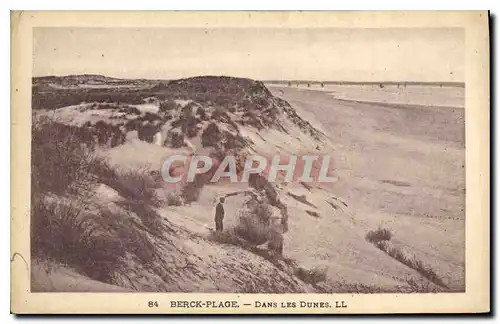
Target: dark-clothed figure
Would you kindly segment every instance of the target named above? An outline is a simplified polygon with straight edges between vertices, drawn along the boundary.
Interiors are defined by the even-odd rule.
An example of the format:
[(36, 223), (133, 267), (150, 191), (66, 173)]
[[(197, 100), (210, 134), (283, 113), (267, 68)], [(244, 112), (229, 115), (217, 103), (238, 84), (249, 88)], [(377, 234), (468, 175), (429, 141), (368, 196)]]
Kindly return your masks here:
[(215, 214), (215, 218), (216, 232), (221, 232), (224, 230), (223, 229), (224, 209), (223, 204), (225, 200), (223, 197), (221, 197), (218, 204), (217, 203)]

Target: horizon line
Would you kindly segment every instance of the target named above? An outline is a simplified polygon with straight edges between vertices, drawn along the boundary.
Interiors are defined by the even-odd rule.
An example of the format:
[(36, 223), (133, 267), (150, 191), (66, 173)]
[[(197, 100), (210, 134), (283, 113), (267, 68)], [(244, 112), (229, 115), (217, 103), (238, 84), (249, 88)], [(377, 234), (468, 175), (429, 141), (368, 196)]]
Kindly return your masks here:
[(245, 78), (260, 81), (264, 83), (281, 83), (285, 82), (312, 83), (341, 84), (412, 84), (436, 84), (459, 85), (465, 85), (465, 81), (425, 81), (393, 80), (368, 80), (364, 81), (344, 80), (332, 80), (310, 79), (258, 79), (249, 77), (245, 77), (225, 75), (202, 74), (178, 78), (167, 78), (163, 79), (159, 78), (148, 78), (142, 77), (132, 78), (128, 78), (109, 76), (103, 74), (85, 73), (83, 74), (50, 75), (38, 76), (32, 76), (32, 79), (43, 78), (58, 78), (86, 76), (89, 77), (101, 77), (118, 80), (129, 81), (139, 80), (152, 81), (171, 81), (204, 76), (223, 77)]

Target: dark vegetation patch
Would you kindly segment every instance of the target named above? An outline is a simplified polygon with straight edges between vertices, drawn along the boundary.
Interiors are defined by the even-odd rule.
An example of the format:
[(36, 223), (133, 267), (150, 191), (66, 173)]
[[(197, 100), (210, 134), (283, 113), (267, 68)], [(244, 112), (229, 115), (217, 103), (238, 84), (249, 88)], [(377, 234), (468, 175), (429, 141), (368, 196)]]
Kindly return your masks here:
[(412, 277), (407, 279), (406, 280), (406, 284), (390, 287), (382, 287), (374, 285), (355, 283), (348, 283), (344, 281), (329, 282), (328, 284), (322, 283), (316, 284), (315, 288), (316, 288), (318, 292), (325, 293), (355, 293), (360, 294), (403, 293), (433, 293), (440, 292), (437, 286), (433, 285), (430, 281), (421, 278), (417, 279)]
[[(295, 110), (285, 101), (272, 95), (262, 82), (243, 78), (208, 76), (202, 76), (160, 83), (149, 88), (133, 89), (108, 88), (92, 89), (87, 88), (75, 89), (59, 89), (43, 87), (34, 84), (32, 95), (32, 109), (54, 109), (86, 102), (100, 106), (115, 105), (119, 106), (141, 104), (148, 98), (157, 98), (160, 102), (160, 114), (166, 114), (179, 109), (179, 105), (175, 103), (175, 99), (191, 100), (204, 107), (214, 107), (210, 117), (215, 121), (224, 122), (237, 127), (233, 120), (227, 113), (235, 113), (242, 114), (239, 123), (261, 129), (268, 127), (273, 127), (287, 132), (278, 121), (279, 116), (284, 112), (294, 123), (315, 138), (319, 138), (320, 133), (306, 121), (296, 114)], [(185, 136), (190, 137), (197, 136), (199, 121), (208, 121), (209, 115), (205, 109), (199, 109), (193, 114), (187, 114), (182, 113), (180, 119), (173, 121), (181, 127)], [(125, 108), (117, 108), (124, 112)]]
[(318, 212), (306, 210), (306, 213), (316, 218), (320, 218), (320, 214)]
[(311, 192), (312, 186), (304, 182), (299, 182), (300, 184), (310, 192)]
[(201, 138), (201, 142), (204, 147), (210, 147), (210, 146), (214, 147), (220, 143), (222, 139), (222, 133), (216, 123), (210, 123), (204, 130), (202, 133)]
[(175, 108), (172, 103), (174, 99), (191, 100), (201, 103), (208, 103), (227, 108), (239, 103), (249, 96), (272, 96), (262, 82), (242, 78), (203, 76), (160, 83), (148, 89), (136, 89), (104, 88), (59, 89), (34, 86), (33, 90), (32, 105), (33, 109), (55, 109), (66, 106), (78, 104), (82, 102), (94, 102), (136, 104), (141, 104), (145, 98), (155, 97), (161, 100), (168, 100), (165, 104), (163, 109), (169, 110)]
[(124, 143), (126, 139), (126, 135), (120, 128), (120, 126), (107, 123), (101, 120), (99, 120), (94, 124), (87, 122), (81, 127), (79, 127), (81, 134), (82, 132), (86, 135), (80, 138), (80, 142), (87, 144), (97, 144), (111, 147), (115, 147)]
[(258, 191), (263, 192), (269, 203), (271, 205), (280, 209), (282, 230), (285, 234), (288, 230), (288, 220), (289, 216), (286, 204), (282, 203), (279, 199), (278, 194), (276, 190), (272, 184), (267, 181), (266, 177), (259, 174), (251, 174), (248, 182), (250, 186)]
[(404, 264), (410, 268), (415, 270), (423, 277), (437, 285), (444, 288), (448, 289), (448, 287), (431, 266), (425, 264), (420, 260), (413, 258), (407, 257), (399, 248), (392, 246), (388, 245), (384, 240), (375, 244), (375, 246), (386, 253), (393, 258)]
[(303, 281), (312, 285), (315, 286), (319, 283), (327, 280), (327, 275), (328, 267), (322, 267), (318, 266), (310, 269), (306, 269), (301, 267), (297, 267), (295, 270), (295, 275)]
[(193, 181), (187, 183), (182, 187), (181, 192), (181, 196), (184, 202), (188, 204), (198, 200), (200, 196), (202, 190), (205, 185), (210, 182), (211, 177), (207, 174), (197, 174), (193, 180)]
[(335, 204), (327, 200), (325, 201), (335, 210), (337, 210), (339, 207)]
[(161, 83), (156, 86), (151, 88), (150, 91), (160, 93), (171, 99), (191, 100), (205, 104), (205, 103), (217, 105), (226, 108), (232, 105), (238, 104), (244, 100), (248, 96), (271, 96), (271, 94), (267, 89), (262, 82), (241, 78), (219, 76), (202, 76), (190, 78), (175, 80), (166, 83)]
[[(31, 179), (32, 193), (36, 194), (41, 192), (45, 193), (62, 194), (66, 192), (75, 192), (79, 187), (92, 179), (90, 170), (97, 164), (100, 163), (99, 159), (92, 154), (91, 150), (94, 145), (92, 138), (91, 133), (83, 129), (53, 122), (48, 119), (35, 120), (32, 129), (32, 138), (31, 159), (32, 175)], [(88, 145), (82, 145), (82, 141)]]
[(396, 186), (405, 187), (409, 187), (410, 185), (409, 183), (401, 181), (393, 180), (381, 180), (382, 183), (386, 183), (391, 184)]
[(217, 124), (212, 121), (203, 131), (201, 135), (201, 142), (204, 147), (212, 147), (219, 151), (223, 153), (222, 158), (230, 151), (236, 152), (241, 149), (242, 149), (251, 143), (250, 141), (244, 138), (238, 133), (232, 133), (226, 130), (221, 130)]
[(150, 143), (152, 143), (154, 139), (154, 135), (159, 131), (161, 130), (161, 125), (146, 123), (138, 127), (137, 131), (138, 137), (141, 140)]
[(160, 203), (154, 189), (161, 187), (161, 183), (157, 181), (151, 176), (149, 171), (145, 168), (138, 169), (122, 170), (111, 169), (110, 167), (105, 165), (104, 168), (109, 168), (112, 172), (102, 172), (99, 180), (115, 190), (123, 197), (130, 201), (134, 200), (146, 205), (159, 206)]
[(179, 131), (170, 129), (171, 130), (167, 131), (166, 137), (163, 145), (168, 147), (175, 148), (180, 148), (186, 146), (184, 139), (184, 134)]
[[(257, 246), (253, 243), (247, 240), (242, 237), (233, 229), (228, 229), (221, 233), (213, 232), (210, 234), (209, 239), (217, 242), (223, 244), (228, 244), (237, 246), (258, 255), (271, 262), (275, 266), (281, 270), (286, 271), (291, 269), (287, 267), (296, 267), (297, 265), (295, 261), (289, 258), (283, 257), (280, 251), (275, 250), (271, 249), (264, 249)], [(294, 272), (289, 272), (290, 276), (292, 276)]]
[(93, 279), (104, 282), (113, 283), (114, 273), (118, 267), (125, 265), (125, 258), (127, 253), (133, 254), (146, 264), (152, 261), (154, 247), (144, 232), (140, 230), (133, 219), (125, 214), (120, 214), (104, 209), (100, 210), (98, 215), (89, 214), (79, 204), (71, 203), (51, 202), (41, 199), (33, 201), (31, 213), (31, 252), (33, 257), (54, 260), (60, 263), (69, 265)]
[(274, 255), (281, 256), (283, 251), (283, 239), (282, 230), (273, 221), (273, 214), (272, 207), (265, 196), (251, 190), (235, 192), (225, 195), (225, 199), (236, 195), (242, 195), (249, 198), (239, 210), (237, 216), (237, 222), (235, 226), (225, 230), (221, 233), (214, 232), (213, 238), (219, 242), (236, 245), (240, 246), (248, 250), (261, 250), (261, 247), (256, 247), (267, 242), (267, 250)]
[(245, 205), (238, 218), (238, 223), (235, 230), (238, 235), (253, 244), (258, 245), (262, 244), (269, 240), (272, 212), (271, 206), (269, 204), (261, 202), (255, 199), (250, 199)]
[(190, 103), (181, 109), (179, 117), (175, 119), (171, 122), (171, 126), (180, 130), (182, 134), (188, 138), (196, 137), (201, 128), (200, 124), (202, 120), (194, 115), (194, 105)]
[(393, 258), (419, 273), (422, 277), (443, 288), (449, 289), (448, 287), (431, 266), (425, 265), (422, 261), (415, 258), (407, 257), (403, 251), (397, 247), (393, 246), (388, 243), (392, 237), (390, 230), (380, 228), (376, 230), (368, 232), (366, 236), (366, 240), (373, 244), (378, 248)]
[(334, 196), (331, 196), (330, 198), (341, 203), (342, 204), (346, 207), (348, 207), (347, 203), (346, 203), (342, 200)]
[(177, 193), (172, 192), (167, 195), (166, 202), (168, 206), (182, 206), (183, 204), (183, 200), (181, 195)]
[(365, 237), (367, 241), (374, 244), (383, 241), (388, 241), (392, 238), (392, 233), (387, 229), (383, 228), (379, 228), (379, 229), (373, 231), (369, 231), (366, 235)]
[[(150, 235), (161, 236), (170, 229), (153, 208), (159, 204), (154, 193), (155, 184), (146, 171), (118, 171), (112, 168), (102, 159), (96, 156), (93, 150), (94, 146), (81, 141), (80, 129), (60, 124), (47, 119), (35, 120), (32, 131), (31, 200), (31, 253), (34, 259), (46, 259), (70, 266), (93, 279), (116, 285), (116, 271), (127, 266), (127, 258), (131, 255), (144, 265), (152, 264), (155, 257), (155, 247)], [(121, 194), (126, 200), (122, 207), (106, 208), (93, 204), (94, 187), (103, 182)]]
[(290, 192), (289, 192), (286, 194), (298, 201), (306, 205), (311, 207), (316, 208), (316, 206), (308, 201), (305, 195), (296, 195)]
[(143, 98), (149, 97), (152, 93), (148, 90), (135, 90), (135, 91), (128, 89), (50, 89), (50, 91), (40, 91), (35, 87), (32, 94), (32, 110), (43, 109), (51, 110), (73, 105), (77, 105), (83, 102), (114, 103), (135, 104), (139, 104), (143, 103)]
[(118, 108), (118, 112), (135, 115), (141, 115), (141, 111), (136, 107), (135, 106), (131, 106), (127, 105), (128, 106), (120, 106), (122, 107)]
[(160, 103), (159, 110), (160, 112), (165, 113), (177, 110), (179, 106), (178, 105), (174, 100), (170, 99), (169, 99)]

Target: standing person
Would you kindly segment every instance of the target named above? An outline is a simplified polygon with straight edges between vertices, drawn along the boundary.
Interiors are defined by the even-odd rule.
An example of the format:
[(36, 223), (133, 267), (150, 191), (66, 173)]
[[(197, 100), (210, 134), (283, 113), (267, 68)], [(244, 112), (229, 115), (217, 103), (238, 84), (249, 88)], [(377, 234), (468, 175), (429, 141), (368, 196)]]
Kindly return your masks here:
[(223, 204), (225, 200), (224, 197), (221, 197), (216, 207), (215, 216), (216, 232), (221, 232), (224, 230), (223, 229), (224, 209)]

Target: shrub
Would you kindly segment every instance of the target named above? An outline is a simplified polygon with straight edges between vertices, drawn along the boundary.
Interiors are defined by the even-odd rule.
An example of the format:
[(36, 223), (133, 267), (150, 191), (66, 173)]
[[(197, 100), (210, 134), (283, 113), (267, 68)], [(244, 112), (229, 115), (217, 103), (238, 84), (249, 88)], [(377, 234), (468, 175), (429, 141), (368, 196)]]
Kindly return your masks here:
[(384, 288), (377, 285), (370, 285), (355, 283), (346, 283), (344, 279), (343, 281), (333, 283), (331, 289), (325, 289), (324, 287), (318, 286), (321, 292), (330, 293), (334, 292), (339, 293), (352, 293), (364, 294), (387, 293), (394, 293), (407, 292), (399, 287), (393, 288)]
[(176, 193), (169, 193), (166, 199), (168, 207), (169, 206), (182, 206), (183, 202), (181, 195)]
[(296, 268), (294, 272), (297, 277), (303, 281), (310, 284), (315, 285), (320, 282), (323, 282), (327, 280), (327, 275), (328, 267), (324, 266), (316, 266), (318, 267), (314, 267), (311, 269), (307, 269), (300, 267)]
[(50, 110), (72, 105), (76, 105), (85, 102), (90, 102), (101, 103), (105, 102), (112, 103), (139, 104), (143, 103), (142, 98), (148, 97), (152, 94), (149, 89), (145, 90), (130, 91), (129, 89), (118, 89), (114, 88), (104, 89), (57, 89), (51, 88), (50, 91), (37, 91), (42, 89), (33, 88), (32, 97), (32, 109), (48, 109)]
[(138, 138), (143, 141), (150, 143), (152, 143), (154, 139), (154, 135), (158, 132), (160, 128), (158, 125), (147, 124), (145, 125), (140, 125), (137, 130), (138, 132)]
[(273, 226), (271, 226), (268, 236), (268, 249), (273, 252), (279, 254), (277, 255), (282, 255), (283, 253), (283, 242), (284, 242), (282, 233), (277, 227)]
[(194, 104), (190, 103), (183, 108), (181, 114), (178, 119), (173, 121), (171, 124), (172, 127), (175, 128), (179, 127), (182, 133), (189, 138), (191, 138), (197, 135), (199, 130), (199, 126), (198, 125), (202, 120), (196, 117), (195, 117), (193, 112)]
[(402, 290), (406, 293), (436, 293), (440, 292), (440, 290), (438, 286), (432, 284), (432, 282), (421, 277), (417, 278), (413, 277), (411, 277), (407, 279), (407, 281), (408, 287), (404, 287)]
[(365, 237), (367, 241), (371, 243), (375, 243), (383, 241), (388, 241), (391, 239), (392, 235), (390, 231), (391, 230), (379, 228), (378, 230), (368, 232)]
[(248, 242), (239, 237), (232, 227), (227, 229), (222, 232), (218, 232), (212, 231), (208, 238), (218, 243), (223, 244), (229, 244), (238, 246), (245, 249), (249, 249), (249, 251), (252, 247), (252, 246), (248, 244)]
[(388, 254), (390, 256), (402, 263), (415, 270), (423, 277), (437, 285), (446, 288), (448, 288), (446, 284), (443, 281), (437, 274), (429, 265), (425, 265), (422, 261), (415, 258), (411, 258), (406, 256), (400, 249), (396, 247), (392, 247), (386, 244), (379, 244), (377, 247)]
[(228, 131), (224, 131), (223, 133), (223, 137), (225, 138), (224, 146), (225, 150), (229, 150), (240, 149), (244, 148), (247, 143), (247, 141), (240, 135), (239, 134), (235, 135)]
[(206, 184), (211, 180), (207, 174), (197, 174), (193, 181), (186, 183), (181, 190), (181, 196), (186, 204), (190, 204), (191, 202), (198, 201), (200, 195), (203, 188), (205, 184)]
[(33, 255), (40, 256), (52, 256), (58, 253), (64, 247), (66, 253), (71, 255), (74, 241), (82, 236), (84, 231), (83, 222), (86, 220), (79, 217), (83, 210), (72, 204), (54, 203), (47, 202), (43, 197), (38, 196), (32, 200), (31, 209), (31, 251)]
[(162, 112), (166, 112), (177, 109), (178, 107), (177, 103), (174, 100), (170, 99), (160, 103), (159, 111)]
[(121, 131), (118, 127), (114, 132), (111, 138), (110, 143), (110, 147), (115, 147), (122, 144), (126, 141), (126, 135), (123, 133)]
[(314, 211), (306, 210), (306, 213), (311, 216), (316, 218), (320, 218), (320, 214), (318, 212)]
[(142, 125), (142, 123), (140, 120), (136, 119), (130, 119), (125, 125), (125, 129), (128, 131), (138, 130)]
[(252, 106), (252, 101), (250, 99), (246, 98), (242, 100), (240, 104), (242, 108), (248, 108)]
[(196, 114), (195, 115), (201, 119), (202, 121), (206, 121), (210, 118), (209, 117), (206, 112), (204, 108), (200, 107), (196, 110)]
[(186, 145), (184, 141), (184, 135), (181, 133), (177, 131), (171, 130), (169, 130), (166, 135), (166, 138), (164, 142), (164, 146), (168, 146), (174, 148), (178, 148), (182, 147)]
[(258, 110), (262, 110), (267, 107), (268, 107), (270, 103), (269, 102), (266, 98), (262, 97), (257, 97), (253, 99), (254, 105), (254, 107)]
[(54, 202), (50, 203), (43, 200), (36, 200), (32, 206), (31, 223), (32, 238), (31, 247), (33, 256), (39, 258), (46, 258), (53, 259), (61, 263), (69, 265), (93, 279), (113, 284), (113, 274), (118, 267), (126, 265), (126, 254), (130, 253), (136, 256), (145, 264), (150, 263), (153, 257), (154, 247), (144, 232), (139, 230), (132, 218), (106, 210), (101, 210), (98, 216), (87, 214), (84, 210), (84, 206), (71, 203)]
[(189, 116), (184, 119), (181, 128), (182, 132), (189, 138), (195, 137), (198, 133), (199, 129), (198, 123), (199, 124), (201, 120), (193, 116)]
[(148, 169), (144, 167), (139, 169), (120, 170), (110, 171), (103, 167), (100, 176), (101, 181), (118, 192), (123, 197), (129, 200), (136, 201), (146, 204), (157, 206), (159, 205), (159, 200), (156, 194), (155, 189), (159, 187), (160, 183), (156, 181), (151, 175)]
[(98, 143), (101, 145), (107, 145), (109, 141), (112, 137), (114, 132), (119, 129), (113, 125), (107, 123), (101, 120), (99, 120), (94, 126), (95, 131), (98, 139)]
[(220, 95), (215, 98), (214, 103), (219, 106), (226, 108), (231, 104), (232, 100), (233, 99), (229, 96), (225, 95)]
[(150, 171), (145, 167), (134, 169), (125, 170), (121, 169), (115, 170), (111, 169), (105, 162), (100, 165), (96, 166), (95, 172), (101, 182), (107, 185), (118, 192), (127, 201), (120, 203), (124, 208), (133, 212), (141, 219), (143, 224), (150, 233), (157, 235), (161, 235), (162, 231), (167, 230), (163, 222), (161, 216), (151, 207), (159, 207), (161, 202), (156, 193), (156, 189), (161, 186), (161, 180), (155, 178), (155, 173)]
[(119, 108), (119, 112), (128, 113), (135, 115), (141, 115), (141, 112), (137, 107), (133, 106), (127, 106)]
[(197, 105), (193, 102), (190, 102), (183, 106), (180, 112), (180, 116), (184, 118), (191, 117), (189, 116), (194, 116), (194, 110), (196, 106)]
[(210, 123), (201, 134), (201, 142), (204, 148), (205, 147), (213, 147), (217, 146), (222, 139), (222, 134), (218, 126), (214, 123)]
[(420, 260), (418, 260), (414, 258), (407, 265), (414, 269), (421, 275), (425, 278), (439, 286), (447, 288), (447, 286), (431, 266), (427, 265), (426, 265)]
[(37, 193), (44, 193), (65, 194), (91, 179), (89, 171), (95, 163), (98, 163), (98, 159), (91, 151), (91, 145), (82, 144), (78, 129), (46, 119), (34, 120), (32, 131), (31, 163), (32, 169), (31, 177), (32, 183), (32, 192)]
[(152, 122), (163, 119), (157, 114), (149, 112), (146, 112), (143, 116), (139, 117), (138, 120)]
[(253, 198), (251, 198), (240, 211), (238, 221), (235, 230), (238, 235), (250, 242), (257, 245), (262, 244), (269, 240), (271, 229), (271, 224), (270, 220), (272, 215), (272, 210), (270, 205), (266, 203), (262, 203)]
[(396, 260), (415, 270), (423, 277), (437, 285), (444, 288), (448, 288), (444, 282), (430, 266), (426, 265), (420, 260), (406, 256), (404, 252), (400, 248), (390, 245), (389, 241), (391, 237), (390, 231), (386, 229), (379, 229), (376, 231), (371, 231), (367, 234), (366, 238), (369, 242), (373, 243), (376, 247), (390, 256)]
[(264, 128), (264, 124), (262, 122), (253, 111), (246, 111), (243, 115), (242, 117), (242, 121), (244, 125), (248, 125), (256, 128), (259, 129), (259, 130)]
[[(145, 170), (114, 170), (102, 159), (95, 156), (86, 145), (79, 142), (79, 137), (74, 135), (75, 129), (49, 120), (40, 121), (36, 120), (33, 127), (32, 166), (31, 231), (31, 251), (33, 256), (42, 259), (53, 259), (60, 263), (71, 265), (78, 271), (96, 280), (113, 283), (115, 271), (121, 266), (126, 266), (126, 259), (131, 254), (139, 259), (142, 264), (150, 264), (154, 255), (154, 247), (149, 238), (148, 234), (162, 234), (162, 230), (168, 229), (163, 220), (151, 206), (159, 205), (155, 192), (157, 184)], [(93, 183), (104, 182), (128, 200), (123, 204), (126, 208), (120, 212), (99, 208), (87, 208), (91, 201), (85, 193), (93, 193)], [(130, 210), (138, 216), (130, 215)]]
[(221, 122), (230, 123), (231, 121), (231, 119), (227, 113), (224, 109), (217, 108), (212, 112), (211, 117), (211, 119)]
[(171, 232), (171, 230), (164, 222), (161, 216), (148, 204), (136, 199), (130, 200), (118, 203), (120, 205), (127, 210), (129, 210), (136, 214), (140, 219), (144, 226), (143, 230), (145, 230), (150, 233), (159, 237), (163, 237), (164, 232)]

